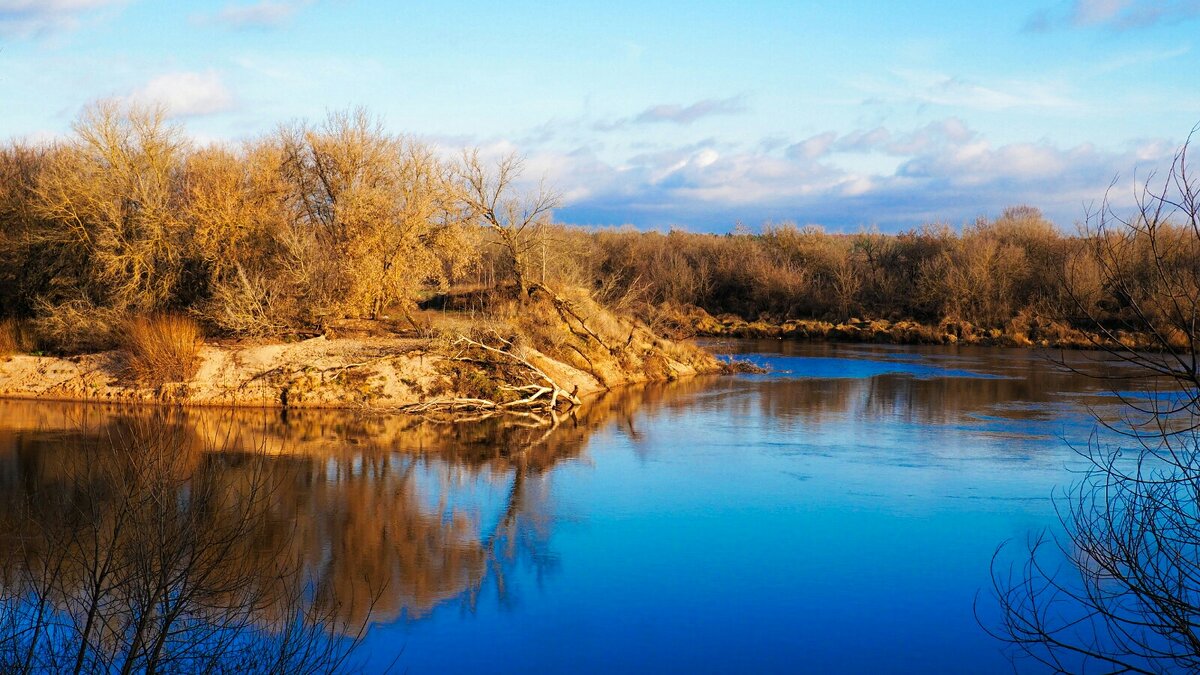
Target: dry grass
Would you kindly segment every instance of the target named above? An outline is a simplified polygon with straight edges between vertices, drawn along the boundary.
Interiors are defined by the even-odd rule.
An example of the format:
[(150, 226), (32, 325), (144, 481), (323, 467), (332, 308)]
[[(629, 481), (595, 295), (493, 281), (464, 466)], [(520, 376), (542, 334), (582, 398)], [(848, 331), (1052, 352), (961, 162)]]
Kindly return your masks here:
[(198, 324), (188, 317), (177, 315), (159, 315), (148, 317), (138, 317), (127, 322), (123, 336), (123, 345), (128, 352), (130, 369), (138, 380), (149, 385), (159, 385), (170, 382), (185, 382), (194, 375), (199, 365), (199, 348), (202, 341), (202, 332)]
[(16, 324), (11, 320), (0, 321), (0, 360), (6, 360), (13, 355), (20, 351)]

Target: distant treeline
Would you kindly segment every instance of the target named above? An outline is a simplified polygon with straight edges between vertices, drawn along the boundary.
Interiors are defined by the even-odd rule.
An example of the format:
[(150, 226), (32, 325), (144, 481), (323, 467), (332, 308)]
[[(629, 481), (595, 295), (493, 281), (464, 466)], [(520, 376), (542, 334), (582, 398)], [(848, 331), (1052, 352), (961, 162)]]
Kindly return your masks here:
[(652, 319), (659, 310), (694, 304), (715, 315), (729, 313), (750, 321), (781, 322), (797, 318), (840, 322), (851, 318), (910, 320), (932, 325), (947, 322), (1021, 332), (1033, 317), (1087, 330), (1163, 331), (1165, 340), (1179, 345), (1182, 331), (1195, 335), (1191, 313), (1200, 303), (1200, 236), (1178, 212), (1139, 213), (1133, 220), (1117, 221), (1109, 210), (1091, 219), (1078, 233), (1067, 234), (1045, 219), (1037, 209), (1019, 206), (957, 230), (945, 225), (927, 225), (891, 235), (869, 230), (853, 234), (833, 234), (814, 226), (766, 225), (761, 233), (703, 234), (675, 231), (667, 233), (608, 230), (585, 232), (561, 225), (547, 238), (561, 242), (549, 258), (559, 264), (556, 273), (595, 290), (605, 302), (636, 307), (640, 315)]
[(31, 327), (43, 348), (67, 350), (103, 347), (115, 326), (132, 315), (189, 313), (214, 333), (266, 335), (315, 328), (341, 317), (408, 316), (422, 297), (448, 288), (512, 289), (523, 295), (532, 283), (584, 286), (603, 302), (651, 317), (663, 307), (692, 305), (753, 320), (880, 318), (936, 323), (948, 319), (1001, 328), (1024, 312), (1080, 321), (1170, 321), (1171, 298), (1194, 291), (1200, 267), (1196, 233), (1165, 216), (1143, 212), (1117, 229), (1096, 221), (1092, 230), (1066, 234), (1029, 207), (1012, 207), (997, 218), (966, 226), (928, 225), (896, 234), (830, 234), (815, 226), (765, 225), (760, 233), (706, 234), (582, 228), (548, 224), (554, 193), (518, 194), (513, 187), (522, 166), (513, 156), (488, 165), (472, 152), (448, 161), (420, 142), (387, 133), (363, 112), (333, 114), (321, 125), (297, 123), (240, 144), (197, 146), (155, 112), (99, 103), (81, 116), (70, 139), (50, 145), (11, 144), (0, 150), (0, 319), (16, 319)]
[(856, 234), (831, 234), (816, 226), (766, 225), (761, 234), (741, 233), (718, 235), (672, 231), (668, 233), (601, 230), (583, 235), (561, 227), (551, 237), (567, 242), (564, 252), (587, 250), (570, 265), (586, 269), (586, 281), (612, 299), (627, 295), (652, 303), (695, 304), (714, 314), (731, 313), (747, 319), (785, 320), (799, 318), (843, 319), (858, 317), (938, 321), (948, 316), (984, 325), (1002, 324), (1024, 309), (1061, 312), (1075, 306), (1069, 286), (1091, 299), (1099, 280), (1086, 239), (1064, 235), (1035, 209), (1015, 206), (993, 221), (981, 221), (958, 232), (946, 225), (929, 225), (892, 235), (869, 230)]

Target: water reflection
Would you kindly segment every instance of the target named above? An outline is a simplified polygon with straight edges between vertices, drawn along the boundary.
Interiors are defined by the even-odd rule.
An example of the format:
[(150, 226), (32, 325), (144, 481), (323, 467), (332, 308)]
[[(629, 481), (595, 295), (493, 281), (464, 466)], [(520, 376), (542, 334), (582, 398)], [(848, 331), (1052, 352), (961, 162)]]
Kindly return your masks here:
[[(252, 585), (255, 595), (225, 602), (254, 606), (255, 619), (274, 625), (284, 621), (285, 588), (273, 589), (273, 601), (262, 588), (281, 570), (294, 570), (306, 589), (305, 610), (348, 632), (370, 623), (420, 618), (442, 603), (458, 600), (470, 607), (484, 583), (493, 585), (505, 600), (515, 591), (505, 572), (520, 560), (549, 573), (557, 561), (549, 543), (553, 521), (549, 476), (558, 463), (579, 458), (590, 433), (609, 421), (636, 437), (635, 410), (660, 404), (673, 388), (649, 387), (601, 398), (553, 428), (496, 419), (464, 426), (399, 416), (372, 416), (333, 411), (193, 410), (0, 401), (0, 576), (10, 597), (41, 586), (54, 596), (52, 605), (71, 614), (89, 592), (85, 581), (103, 561), (77, 551), (113, 549), (118, 557), (168, 544), (134, 535), (117, 542), (120, 532), (162, 531), (169, 520), (170, 538), (190, 555), (217, 547), (229, 565), (214, 563), (202, 573), (208, 586)], [(178, 506), (179, 512), (164, 520), (162, 504)], [(259, 570), (266, 576), (249, 580), (247, 570)], [(131, 559), (120, 563), (132, 569), (143, 562)]]
[(276, 506), (281, 479), (261, 454), (203, 452), (187, 428), (152, 416), (148, 419), (114, 418), (86, 432), (45, 436), (14, 433), (0, 461), (0, 669), (9, 672), (141, 672), (223, 670), (311, 672), (339, 667), (356, 641), (356, 630), (341, 608), (354, 606), (341, 598), (331, 604), (327, 585), (304, 577), (288, 552), (293, 525)]
[[(731, 344), (732, 352), (772, 354), (781, 368), (771, 375), (697, 379), (624, 390), (594, 401), (553, 429), (494, 420), (466, 425), (332, 411), (170, 410), (0, 401), (0, 584), (5, 598), (42, 597), (69, 629), (81, 632), (98, 557), (83, 552), (119, 547), (121, 596), (106, 605), (115, 617), (93, 641), (110, 648), (127, 637), (137, 594), (124, 589), (196, 588), (187, 625), (254, 626), (276, 646), (289, 627), (319, 625), (352, 639), (366, 626), (377, 626), (372, 665), (387, 662), (406, 643), (393, 626), (434, 626), (405, 651), (404, 662), (452, 670), (484, 666), (451, 645), (466, 616), (486, 615), (479, 625), (496, 637), (488, 648), (534, 670), (554, 663), (556, 653), (587, 649), (585, 635), (545, 626), (556, 647), (510, 653), (533, 638), (522, 629), (521, 611), (562, 598), (587, 608), (562, 615), (580, 623), (588, 613), (641, 605), (664, 618), (645, 630), (656, 631), (680, 621), (732, 641), (811, 631), (832, 651), (838, 639), (776, 603), (821, 607), (794, 579), (798, 568), (857, 570), (853, 551), (874, 546), (863, 531), (887, 531), (899, 544), (873, 553), (872, 560), (912, 548), (906, 539), (866, 517), (832, 531), (825, 525), (845, 515), (903, 512), (918, 494), (924, 513), (968, 513), (992, 519), (1012, 500), (1043, 499), (1054, 473), (1014, 475), (1002, 486), (995, 463), (1017, 452), (1062, 458), (1052, 452), (1070, 414), (1089, 420), (1079, 403), (1116, 406), (1102, 382), (1059, 370), (1034, 352), (801, 345), (772, 341)], [(728, 612), (686, 613), (687, 598), (657, 598), (675, 587), (737, 605), (754, 602), (778, 615), (772, 627), (746, 625), (745, 636), (721, 622)], [(176, 566), (141, 559), (145, 551), (174, 550), (176, 559), (202, 558), (201, 573), (142, 588), (131, 580)], [(666, 633), (662, 645), (642, 645), (643, 655), (695, 653), (698, 665), (736, 667), (688, 637)], [(921, 552), (962, 550), (962, 522), (948, 516), (946, 531), (916, 529)], [(757, 597), (754, 586), (706, 585), (705, 569), (775, 583), (775, 590)], [(614, 557), (641, 565), (626, 590), (597, 562)], [(884, 608), (934, 600), (882, 597), (904, 585), (879, 586), (871, 615), (888, 616)], [(685, 549), (661, 542), (695, 535), (695, 555), (672, 564)], [(113, 515), (125, 512), (138, 526), (114, 536)], [(689, 568), (729, 548), (726, 566)], [(889, 561), (897, 571), (925, 564), (916, 555)], [(654, 569), (677, 581), (636, 585)], [(624, 465), (612, 453), (627, 446), (639, 463)], [(596, 523), (597, 535), (581, 535), (572, 522)], [(968, 623), (973, 584), (958, 602)], [(996, 537), (980, 532), (985, 563)], [(615, 527), (607, 540), (602, 525), (612, 506)], [(756, 525), (772, 524), (774, 537), (754, 537)], [(123, 653), (148, 658), (125, 639)], [(752, 522), (737, 516), (737, 508), (756, 512)], [(619, 620), (611, 618), (605, 631), (620, 631)], [(530, 586), (551, 579), (544, 593)], [(156, 443), (170, 452), (145, 452)], [(1028, 447), (1007, 440), (1032, 439)]]
[(875, 419), (888, 418), (915, 424), (962, 425), (983, 421), (1016, 423), (1008, 426), (1030, 431), (1028, 423), (1060, 421), (1064, 413), (1087, 405), (1102, 413), (1120, 406), (1112, 394), (1113, 386), (1132, 386), (1097, 376), (1119, 374), (1121, 366), (1097, 353), (983, 348), (909, 347), (798, 343), (773, 340), (740, 340), (712, 344), (718, 350), (764, 363), (773, 371), (758, 379), (770, 393), (756, 398), (763, 415), (777, 420), (814, 425), (843, 422), (847, 416)]

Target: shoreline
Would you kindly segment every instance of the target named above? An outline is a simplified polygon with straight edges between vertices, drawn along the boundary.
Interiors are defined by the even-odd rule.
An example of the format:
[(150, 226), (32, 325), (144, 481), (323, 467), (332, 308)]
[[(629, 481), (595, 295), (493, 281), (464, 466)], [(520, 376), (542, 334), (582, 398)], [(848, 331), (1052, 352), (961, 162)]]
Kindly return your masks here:
[(1023, 349), (1038, 348), (1103, 351), (1107, 349), (1130, 350), (1159, 350), (1159, 343), (1147, 334), (1120, 330), (1113, 331), (1116, 340), (1074, 328), (1057, 321), (1034, 315), (1020, 315), (1003, 328), (985, 328), (962, 321), (944, 320), (936, 324), (905, 320), (852, 318), (838, 323), (815, 319), (794, 319), (781, 322), (765, 321), (748, 321), (735, 315), (723, 314), (715, 317), (698, 307), (676, 309), (669, 322), (677, 334), (703, 338), (780, 339), (814, 343), (873, 344), (948, 346), (979, 346)]
[[(119, 350), (72, 356), (14, 355), (0, 361), (0, 399), (199, 408), (354, 410), (377, 413), (434, 414), (489, 411), (495, 414), (549, 414), (585, 404), (594, 395), (630, 384), (671, 380), (729, 371), (729, 366), (697, 345), (658, 340), (635, 357), (622, 359), (621, 367), (587, 370), (528, 346), (520, 348), (521, 359), (492, 369), (456, 355), (452, 343), (401, 338), (329, 338), (322, 336), (292, 343), (203, 345), (200, 350), (200, 367), (189, 381), (147, 385), (133, 379)], [(511, 411), (500, 397), (505, 392), (539, 380), (548, 394), (552, 387), (557, 400), (551, 403), (548, 395)], [(463, 405), (463, 401), (482, 402), (485, 393), (495, 396), (500, 406)], [(527, 363), (526, 373), (515, 367)]]
[(189, 381), (148, 384), (134, 379), (121, 350), (71, 356), (13, 355), (0, 361), (0, 399), (198, 408), (350, 410), (459, 418), (510, 414), (546, 417), (581, 405), (597, 394), (630, 384), (671, 381), (700, 375), (736, 372), (741, 367), (690, 341), (692, 337), (711, 339), (784, 339), (806, 343), (922, 345), (1102, 350), (1106, 348), (1143, 349), (1153, 345), (1148, 336), (1121, 332), (1118, 344), (1037, 316), (1022, 317), (1003, 330), (950, 321), (934, 325), (910, 321), (852, 319), (837, 323), (819, 320), (747, 321), (731, 314), (714, 317), (698, 307), (676, 308), (667, 325), (680, 339), (661, 338), (639, 322), (600, 312), (591, 316), (597, 326), (611, 321), (605, 335), (596, 334), (588, 325), (542, 319), (535, 341), (502, 338), (500, 333), (515, 326), (504, 321), (472, 339), (463, 334), (421, 338), (374, 334), (359, 337), (323, 335), (293, 342), (235, 341), (203, 344), (198, 350), (199, 366)]
[[(132, 381), (118, 351), (70, 356), (14, 355), (0, 362), (0, 400), (245, 410), (352, 410), (367, 413), (422, 415), (417, 409), (437, 400), (476, 400), (447, 380), (453, 356), (403, 338), (331, 339), (322, 336), (292, 343), (205, 345), (201, 350), (202, 365), (191, 381), (149, 386)], [(881, 344), (923, 346), (975, 346), (1020, 349), (1035, 348), (1101, 350), (1100, 344), (1016, 341), (1010, 336), (985, 334), (964, 339), (936, 339), (935, 327), (909, 322), (853, 320), (839, 324), (818, 321), (748, 322), (741, 319), (720, 324), (721, 329), (695, 330), (694, 337), (708, 339), (782, 339), (815, 344)], [(576, 399), (564, 407), (584, 406), (596, 396), (625, 386), (736, 372), (738, 367), (702, 346), (686, 341), (658, 340), (649, 356), (659, 366), (654, 370), (628, 370), (603, 378), (527, 347), (526, 358), (554, 380), (556, 386)], [(479, 410), (437, 409), (451, 417), (469, 418)], [(517, 414), (558, 412), (560, 406), (506, 411)], [(494, 377), (483, 386), (502, 387), (504, 382)]]

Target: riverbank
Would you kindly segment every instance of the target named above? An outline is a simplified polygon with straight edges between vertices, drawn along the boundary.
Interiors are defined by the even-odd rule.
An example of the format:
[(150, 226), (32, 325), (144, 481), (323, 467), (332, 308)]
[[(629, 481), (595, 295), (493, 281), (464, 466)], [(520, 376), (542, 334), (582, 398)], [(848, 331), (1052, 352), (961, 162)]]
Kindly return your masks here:
[[(1159, 350), (1161, 346), (1151, 335), (1115, 329), (1111, 337), (1074, 328), (1041, 316), (1023, 313), (1002, 328), (977, 326), (965, 321), (944, 320), (936, 325), (913, 321), (853, 318), (837, 323), (822, 320), (750, 321), (731, 314), (713, 316), (701, 308), (687, 306), (671, 308), (664, 312), (664, 321), (672, 333), (681, 336), (732, 338), (771, 338), (825, 342), (870, 343), (909, 345), (960, 345), (1070, 349), (1105, 349)], [(1186, 336), (1179, 334), (1179, 348), (1186, 348)]]
[(401, 326), (395, 321), (336, 321), (320, 336), (290, 341), (242, 340), (209, 341), (198, 348), (196, 372), (185, 380), (150, 383), (138, 380), (123, 349), (66, 356), (19, 354), (0, 358), (0, 398), (209, 406), (299, 408), (351, 408), (464, 417), (508, 413), (543, 415), (580, 405), (589, 396), (628, 384), (673, 380), (736, 368), (689, 341), (688, 337), (767, 338), (822, 342), (995, 346), (1091, 349), (1106, 345), (1131, 349), (1153, 348), (1149, 335), (1117, 333), (1118, 343), (1036, 316), (1022, 315), (1001, 330), (947, 320), (935, 325), (904, 321), (854, 319), (836, 323), (817, 320), (749, 321), (733, 315), (713, 316), (697, 307), (677, 307), (661, 313), (654, 330), (638, 319), (608, 311), (580, 291), (563, 296), (537, 288), (527, 302), (504, 305), (492, 299), (486, 315), (465, 310), (467, 295), (442, 297)]
[(661, 339), (636, 319), (617, 315), (579, 295), (566, 298), (544, 291), (527, 301), (481, 318), (457, 312), (427, 312), (416, 317), (422, 328), (399, 331), (386, 322), (346, 322), (320, 336), (292, 342), (244, 341), (208, 342), (199, 347), (196, 372), (184, 381), (149, 384), (135, 377), (122, 350), (67, 356), (16, 354), (0, 361), (0, 398), (171, 404), (175, 405), (322, 408), (355, 408), (436, 414), (545, 413), (577, 406), (588, 396), (626, 384), (670, 380), (726, 370), (728, 366), (707, 351), (688, 342)]

